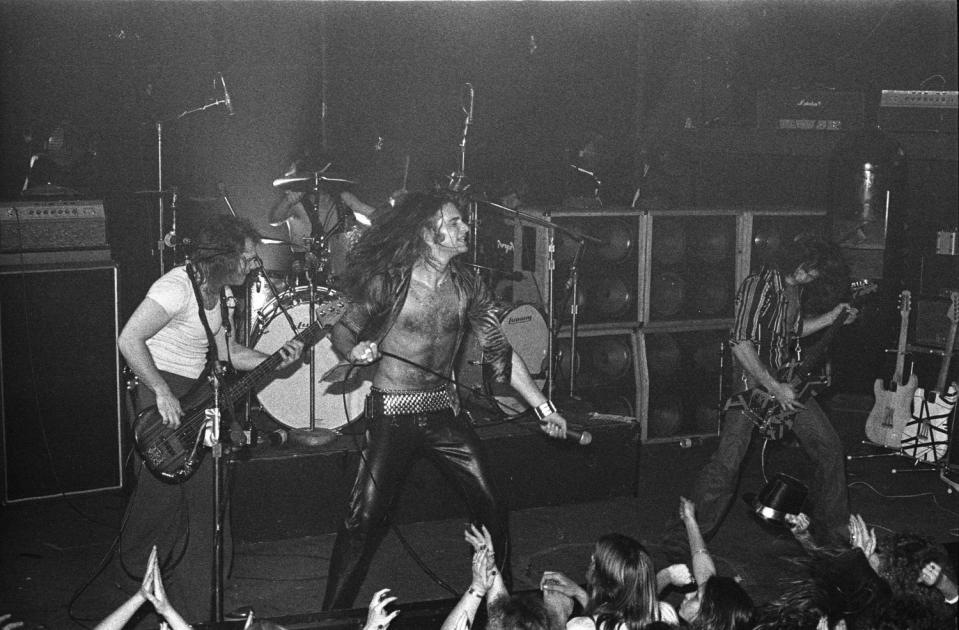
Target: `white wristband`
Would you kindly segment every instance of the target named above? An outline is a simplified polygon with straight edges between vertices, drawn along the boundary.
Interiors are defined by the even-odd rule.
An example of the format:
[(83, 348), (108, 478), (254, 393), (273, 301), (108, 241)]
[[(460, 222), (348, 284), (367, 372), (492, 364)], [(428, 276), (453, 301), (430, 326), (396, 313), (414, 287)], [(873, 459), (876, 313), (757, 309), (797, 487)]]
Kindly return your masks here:
[(557, 411), (556, 407), (551, 401), (547, 400), (547, 401), (538, 406), (533, 409), (536, 415), (538, 420), (544, 420), (548, 416)]

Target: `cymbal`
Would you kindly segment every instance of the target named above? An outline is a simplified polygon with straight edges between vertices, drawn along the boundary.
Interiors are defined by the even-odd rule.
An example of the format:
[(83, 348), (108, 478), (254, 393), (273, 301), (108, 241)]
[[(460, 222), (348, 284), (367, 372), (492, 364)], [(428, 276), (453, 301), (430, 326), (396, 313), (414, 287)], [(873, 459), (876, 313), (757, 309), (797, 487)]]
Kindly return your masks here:
[(327, 172), (297, 172), (274, 180), (272, 185), (277, 188), (302, 191), (308, 191), (312, 189), (314, 182), (334, 184), (352, 184), (356, 183), (355, 181), (344, 177)]
[(294, 246), (292, 242), (282, 239), (270, 237), (260, 237), (260, 244), (274, 245), (273, 244)]
[(140, 190), (132, 192), (134, 195), (143, 196), (159, 196), (166, 195), (171, 196), (178, 191), (170, 190)]

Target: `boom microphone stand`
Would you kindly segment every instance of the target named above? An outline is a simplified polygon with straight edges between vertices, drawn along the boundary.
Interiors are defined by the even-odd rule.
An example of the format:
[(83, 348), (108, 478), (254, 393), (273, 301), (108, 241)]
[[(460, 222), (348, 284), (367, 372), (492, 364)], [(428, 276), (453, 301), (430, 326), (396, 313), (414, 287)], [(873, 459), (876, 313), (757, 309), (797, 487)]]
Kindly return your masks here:
[[(233, 115), (233, 107), (222, 76), (219, 72), (214, 82), (214, 87), (219, 80), (223, 88), (223, 98), (217, 98), (201, 106), (186, 110), (174, 117), (169, 119), (156, 121), (157, 176), (158, 214), (159, 239), (157, 243), (157, 255), (159, 267), (159, 275), (162, 276), (167, 270), (164, 252), (164, 246), (175, 248), (175, 243), (165, 232), (165, 208), (163, 182), (163, 130), (164, 124), (174, 122), (194, 113), (201, 112), (221, 105), (225, 106), (229, 113)], [(171, 234), (175, 237), (175, 226)]]

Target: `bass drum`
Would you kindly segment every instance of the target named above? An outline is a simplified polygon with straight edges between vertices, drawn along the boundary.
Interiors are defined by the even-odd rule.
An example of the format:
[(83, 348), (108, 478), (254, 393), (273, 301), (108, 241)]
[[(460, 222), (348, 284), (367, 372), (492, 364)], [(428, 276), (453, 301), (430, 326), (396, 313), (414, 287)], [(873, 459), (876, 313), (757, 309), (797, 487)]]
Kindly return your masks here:
[[(324, 374), (341, 361), (333, 349), (329, 338), (325, 337), (314, 346), (315, 373), (315, 426), (328, 429), (339, 428), (362, 414), (365, 398), (371, 387), (370, 381), (357, 378), (346, 387), (340, 382), (329, 383), (321, 380)], [(277, 375), (258, 392), (257, 396), (264, 410), (279, 423), (291, 429), (310, 428), (309, 386), (310, 366), (302, 361)], [(284, 306), (299, 333), (308, 326), (310, 317), (309, 287), (297, 287), (266, 304), (259, 312), (256, 324), (251, 333), (251, 344), (254, 349), (271, 355), (294, 335), (280, 305)], [(321, 287), (315, 289), (315, 310), (326, 301), (338, 297), (335, 291)]]
[[(544, 317), (538, 308), (530, 304), (504, 304), (497, 307), (497, 316), (504, 334), (519, 357), (523, 359), (538, 388), (542, 388), (546, 382), (547, 358), (549, 339), (549, 330)], [(488, 407), (491, 401), (477, 394), (476, 390), (483, 391), (482, 350), (475, 336), (471, 334), (466, 337), (458, 358), (456, 374), (461, 398)], [(493, 386), (493, 392), (500, 411), (509, 416), (518, 415), (530, 407), (510, 385), (498, 384)]]

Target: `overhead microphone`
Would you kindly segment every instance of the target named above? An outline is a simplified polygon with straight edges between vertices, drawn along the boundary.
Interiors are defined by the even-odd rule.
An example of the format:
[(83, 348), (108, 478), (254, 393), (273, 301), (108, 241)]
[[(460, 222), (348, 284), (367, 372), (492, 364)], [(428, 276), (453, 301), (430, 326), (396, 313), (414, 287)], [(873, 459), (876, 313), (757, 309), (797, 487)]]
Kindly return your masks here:
[(221, 84), (223, 91), (223, 102), (230, 116), (234, 116), (235, 112), (230, 95), (227, 88), (224, 77), (223, 77), (222, 73), (218, 73), (218, 78)]

